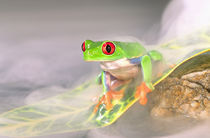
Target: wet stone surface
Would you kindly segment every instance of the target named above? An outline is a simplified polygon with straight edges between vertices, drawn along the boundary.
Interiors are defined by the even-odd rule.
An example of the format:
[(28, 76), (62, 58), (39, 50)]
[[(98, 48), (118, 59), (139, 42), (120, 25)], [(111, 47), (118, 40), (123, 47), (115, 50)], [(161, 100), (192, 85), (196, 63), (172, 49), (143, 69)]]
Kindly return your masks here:
[(163, 81), (158, 85), (156, 87), (154, 91), (148, 95), (149, 102), (148, 103), (149, 106), (151, 111), (151, 115), (154, 117), (169, 117), (175, 115), (183, 115), (187, 117), (199, 119), (203, 119), (208, 118), (210, 117), (210, 69), (209, 69), (199, 72), (195, 72), (188, 74), (184, 75), (180, 78), (173, 77), (169, 77)]

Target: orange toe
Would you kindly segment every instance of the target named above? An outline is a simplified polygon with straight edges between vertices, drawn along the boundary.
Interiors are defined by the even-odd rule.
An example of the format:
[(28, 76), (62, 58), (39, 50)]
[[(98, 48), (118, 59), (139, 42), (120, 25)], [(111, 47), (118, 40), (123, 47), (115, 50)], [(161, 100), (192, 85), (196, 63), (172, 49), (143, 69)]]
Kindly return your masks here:
[(112, 92), (111, 91), (107, 92), (104, 96), (105, 96), (104, 104), (105, 102), (106, 108), (108, 110), (112, 108), (111, 98), (112, 100)]
[(138, 86), (135, 94), (135, 98), (139, 98), (140, 96), (140, 94), (142, 90), (142, 85), (141, 85), (139, 86)]
[(147, 101), (147, 100), (146, 96), (145, 98), (139, 100), (139, 103), (142, 105), (146, 105)]
[(147, 87), (145, 82), (143, 82), (139, 87), (138, 85), (137, 90), (135, 94), (135, 98), (139, 98), (139, 102), (141, 105), (145, 105), (147, 102), (147, 96), (146, 98), (147, 93), (152, 92), (150, 91), (152, 90)]
[(145, 93), (151, 92), (151, 89), (147, 87), (146, 83), (144, 82), (140, 85), (142, 85), (142, 91), (147, 92)]
[(124, 90), (123, 89), (119, 91), (110, 91), (111, 94), (113, 99), (120, 100), (124, 95)]
[(139, 102), (141, 105), (145, 105), (147, 102), (147, 96), (146, 98), (147, 92), (143, 91), (142, 91), (140, 95), (140, 99)]
[(99, 107), (101, 104), (105, 104), (106, 105), (106, 109), (108, 110), (112, 109), (113, 106), (111, 102), (113, 98), (114, 99), (121, 99), (124, 95), (124, 90), (119, 90), (121, 91), (110, 91), (105, 93), (99, 101), (97, 105), (96, 105), (94, 109), (94, 113), (96, 113), (97, 112)]
[(96, 113), (97, 112), (99, 107), (102, 103), (104, 100), (105, 96), (103, 96), (99, 101), (97, 105), (94, 107), (94, 111), (92, 112)]

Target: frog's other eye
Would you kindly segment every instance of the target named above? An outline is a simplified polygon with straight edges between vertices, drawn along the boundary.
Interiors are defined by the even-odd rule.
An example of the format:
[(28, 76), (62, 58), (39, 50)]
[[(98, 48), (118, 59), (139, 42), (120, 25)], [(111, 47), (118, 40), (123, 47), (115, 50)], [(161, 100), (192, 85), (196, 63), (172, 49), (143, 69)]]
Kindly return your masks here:
[(81, 47), (83, 52), (85, 52), (86, 48), (85, 50), (85, 42), (83, 42)]
[(109, 55), (113, 54), (115, 50), (115, 45), (111, 42), (105, 42), (102, 46), (102, 50), (104, 54)]

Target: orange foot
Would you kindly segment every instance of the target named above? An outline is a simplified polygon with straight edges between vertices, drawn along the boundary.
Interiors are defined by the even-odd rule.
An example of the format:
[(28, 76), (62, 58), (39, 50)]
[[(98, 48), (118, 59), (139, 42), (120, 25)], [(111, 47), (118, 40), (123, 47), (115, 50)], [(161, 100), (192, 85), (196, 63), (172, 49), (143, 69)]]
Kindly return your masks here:
[(101, 98), (98, 103), (95, 107), (94, 109), (94, 113), (96, 113), (97, 112), (99, 107), (101, 104), (105, 104), (106, 105), (106, 109), (109, 110), (113, 107), (113, 106), (111, 102), (112, 99), (117, 99), (115, 100), (120, 99), (122, 98), (124, 94), (122, 93), (125, 91), (121, 90), (119, 91), (115, 91), (109, 90), (111, 91), (106, 92)]
[(147, 96), (146, 98), (147, 93), (151, 92), (151, 89), (147, 87), (146, 83), (144, 82), (143, 81), (141, 85), (137, 87), (137, 90), (135, 94), (135, 98), (140, 98), (139, 102), (141, 105), (145, 105), (147, 102)]

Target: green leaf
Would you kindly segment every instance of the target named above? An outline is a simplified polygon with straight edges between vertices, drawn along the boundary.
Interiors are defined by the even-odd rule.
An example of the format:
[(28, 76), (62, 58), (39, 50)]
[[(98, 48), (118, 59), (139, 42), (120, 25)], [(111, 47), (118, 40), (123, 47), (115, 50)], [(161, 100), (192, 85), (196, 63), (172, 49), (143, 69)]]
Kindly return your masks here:
[(100, 86), (96, 85), (91, 81), (74, 90), (46, 100), (31, 105), (20, 107), (0, 115), (0, 135), (9, 136), (33, 136), (50, 134), (57, 133), (67, 132), (79, 130), (86, 129), (94, 127), (100, 127), (97, 123), (90, 119), (94, 105), (94, 103), (91, 98), (92, 98), (98, 94), (98, 95), (102, 94), (100, 92), (101, 89)]
[(47, 135), (51, 134), (69, 132), (75, 131), (84, 130), (106, 126), (111, 124), (117, 119), (134, 103), (138, 100), (134, 98), (135, 87), (136, 87), (138, 81), (134, 80), (117, 89), (119, 90), (123, 89), (124, 95), (122, 99), (116, 100), (112, 100), (113, 108), (110, 110), (106, 110), (105, 104), (101, 104), (99, 107), (98, 112), (94, 113), (93, 111), (96, 104), (92, 101), (93, 97), (102, 95), (102, 89), (100, 85), (95, 84), (95, 81), (91, 81), (72, 91), (68, 92), (62, 94), (31, 105), (20, 107), (7, 112), (0, 115), (0, 135), (17, 137), (22, 136), (26, 137), (33, 136)]

